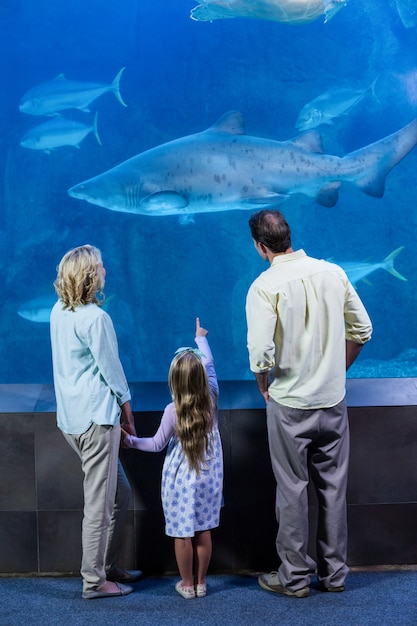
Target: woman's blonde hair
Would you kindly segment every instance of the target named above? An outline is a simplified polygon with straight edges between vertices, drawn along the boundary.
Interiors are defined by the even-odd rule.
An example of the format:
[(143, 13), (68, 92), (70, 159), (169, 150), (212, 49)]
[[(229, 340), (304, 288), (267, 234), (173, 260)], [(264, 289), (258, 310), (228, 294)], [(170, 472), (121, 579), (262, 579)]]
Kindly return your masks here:
[(209, 443), (209, 434), (212, 428), (212, 401), (210, 393), (207, 374), (204, 366), (199, 357), (191, 351), (183, 351), (175, 356), (171, 363), (168, 378), (169, 387), (175, 405), (177, 420), (176, 432), (191, 469), (195, 470), (198, 475), (206, 459)]
[[(64, 304), (63, 308), (73, 310), (78, 306), (93, 303), (100, 305), (104, 302), (104, 295), (102, 292), (104, 285), (104, 278), (102, 270), (102, 262), (101, 253), (99, 249), (87, 244), (73, 249), (67, 252), (59, 263), (57, 277), (54, 283), (54, 286), (59, 298)], [(97, 295), (99, 293), (100, 300)]]

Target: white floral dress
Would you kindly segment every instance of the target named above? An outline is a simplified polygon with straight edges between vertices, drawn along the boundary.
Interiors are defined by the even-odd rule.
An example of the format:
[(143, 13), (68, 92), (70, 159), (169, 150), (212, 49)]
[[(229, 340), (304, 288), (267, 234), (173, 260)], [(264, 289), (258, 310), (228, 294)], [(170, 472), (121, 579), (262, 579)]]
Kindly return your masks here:
[(147, 438), (127, 437), (126, 444), (140, 450), (157, 452), (168, 446), (163, 466), (161, 496), (166, 525), (164, 530), (169, 537), (193, 537), (196, 532), (212, 529), (219, 525), (220, 510), (222, 505), (223, 475), (223, 457), (221, 440), (218, 425), (217, 409), (218, 403), (218, 384), (212, 354), (207, 339), (203, 337), (196, 337), (195, 341), (204, 356), (202, 360), (207, 372), (214, 407), (213, 420), (213, 428), (209, 436), (209, 447), (205, 462), (198, 475), (190, 468), (179, 441), (175, 435), (176, 415), (174, 403), (170, 403), (165, 410), (158, 430), (154, 437)]

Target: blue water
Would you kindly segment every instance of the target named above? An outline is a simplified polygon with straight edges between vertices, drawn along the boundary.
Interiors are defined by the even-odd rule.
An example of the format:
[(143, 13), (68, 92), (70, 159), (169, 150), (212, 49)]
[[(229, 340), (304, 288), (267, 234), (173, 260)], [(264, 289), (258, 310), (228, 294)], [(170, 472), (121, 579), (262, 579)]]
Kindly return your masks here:
[[(89, 242), (101, 248), (107, 272), (108, 311), (115, 323), (123, 363), (130, 381), (164, 381), (174, 349), (192, 342), (195, 316), (208, 328), (220, 379), (249, 379), (244, 303), (249, 283), (266, 267), (252, 246), (247, 223), (250, 211), (232, 211), (198, 214), (190, 224), (180, 224), (177, 216), (155, 217), (115, 212), (69, 197), (66, 189), (156, 145), (206, 129), (229, 110), (242, 110), (248, 134), (282, 141), (296, 136), (295, 121), (305, 103), (334, 87), (366, 88), (377, 76), (376, 97), (368, 94), (350, 113), (321, 128), (325, 153), (341, 155), (375, 141), (401, 128), (417, 115), (417, 28), (403, 23), (407, 1), (352, 0), (326, 25), (322, 19), (300, 27), (252, 19), (230, 19), (206, 23), (191, 21), (189, 13), (197, 1), (157, 2), (153, 0), (72, 0), (0, 0), (1, 69), (0, 118), (1, 217), (0, 222), (1, 304), (0, 383), (48, 383), (52, 381), (48, 322), (27, 320), (17, 313), (30, 300), (54, 295), (52, 285), (60, 258), (69, 248)], [(416, 281), (417, 155), (416, 148), (388, 174), (384, 198), (376, 199), (343, 185), (336, 207), (326, 208), (303, 196), (293, 196), (280, 206), (292, 226), (294, 246), (314, 256), (342, 261), (381, 262), (393, 249), (405, 247), (395, 260), (395, 268), (409, 280), (402, 281), (381, 269), (356, 285), (374, 323), (374, 335), (349, 374), (354, 377), (417, 377)], [(92, 103), (90, 113), (71, 111), (65, 117), (90, 125), (97, 110), (101, 146), (90, 133), (78, 148), (61, 146), (49, 154), (20, 146), (21, 137), (34, 125), (47, 120), (19, 112), (19, 100), (27, 90), (62, 73), (70, 80), (110, 83), (122, 67), (126, 68), (119, 87), (127, 108), (108, 92)]]

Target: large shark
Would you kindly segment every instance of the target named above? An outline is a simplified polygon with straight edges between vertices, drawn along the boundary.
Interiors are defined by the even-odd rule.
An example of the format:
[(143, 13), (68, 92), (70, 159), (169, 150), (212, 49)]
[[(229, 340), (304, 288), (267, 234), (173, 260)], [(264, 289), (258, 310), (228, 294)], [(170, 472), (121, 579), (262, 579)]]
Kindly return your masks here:
[(343, 182), (351, 183), (371, 196), (380, 197), (384, 194), (385, 178), (390, 171), (417, 143), (417, 118), (398, 131), (372, 144), (341, 157), (322, 154), (320, 135), (315, 130), (288, 141), (281, 142), (245, 135), (242, 115), (238, 112), (229, 112), (207, 130), (166, 143), (144, 152), (99, 175), (78, 184), (67, 190), (70, 196), (116, 211), (154, 216), (181, 215), (183, 223), (189, 221), (194, 213), (274, 207), (293, 194), (303, 194), (325, 206), (334, 206), (338, 198), (338, 189)]

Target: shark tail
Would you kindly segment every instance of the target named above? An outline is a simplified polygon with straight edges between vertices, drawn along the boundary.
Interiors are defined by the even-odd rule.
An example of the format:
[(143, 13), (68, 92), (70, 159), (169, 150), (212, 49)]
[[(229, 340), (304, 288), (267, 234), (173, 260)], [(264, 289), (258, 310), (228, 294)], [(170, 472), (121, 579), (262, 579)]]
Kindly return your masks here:
[(357, 167), (352, 169), (357, 171), (348, 179), (352, 182), (365, 193), (374, 197), (382, 197), (385, 189), (385, 181), (386, 177), (389, 173), (417, 144), (417, 118), (410, 123), (394, 133), (372, 144), (348, 154), (343, 158), (352, 162), (356, 161)]
[(100, 137), (98, 133), (97, 121), (98, 117), (98, 111), (96, 111), (93, 122), (93, 132), (100, 146), (102, 145), (102, 143)]
[(394, 260), (398, 255), (404, 248), (404, 245), (395, 250), (384, 259), (383, 264), (385, 270), (394, 276), (401, 280), (406, 281), (408, 280), (394, 268)]
[(127, 107), (127, 105), (124, 101), (120, 93), (120, 79), (125, 69), (125, 67), (123, 67), (118, 73), (112, 83), (112, 89), (117, 99), (123, 106)]

